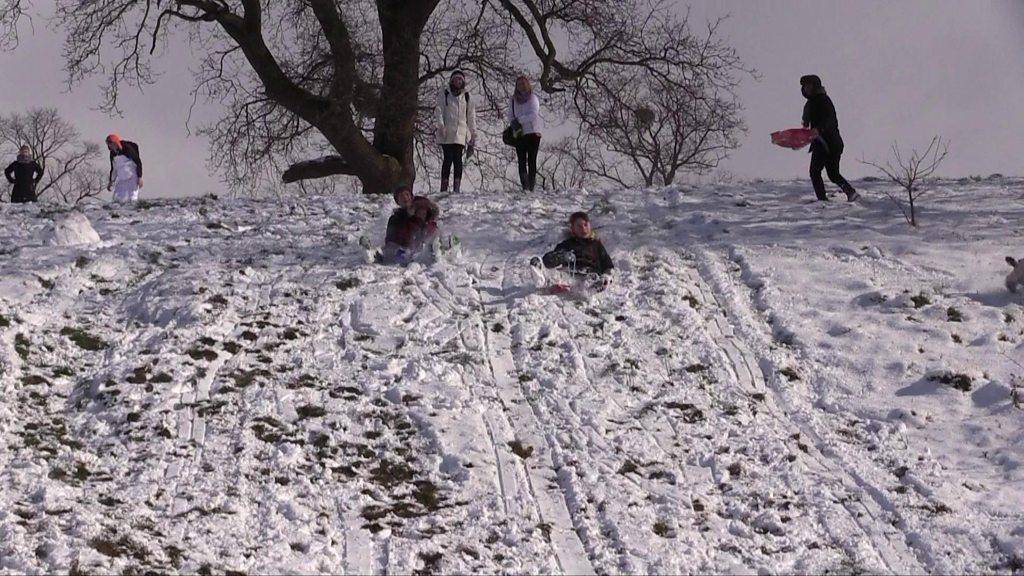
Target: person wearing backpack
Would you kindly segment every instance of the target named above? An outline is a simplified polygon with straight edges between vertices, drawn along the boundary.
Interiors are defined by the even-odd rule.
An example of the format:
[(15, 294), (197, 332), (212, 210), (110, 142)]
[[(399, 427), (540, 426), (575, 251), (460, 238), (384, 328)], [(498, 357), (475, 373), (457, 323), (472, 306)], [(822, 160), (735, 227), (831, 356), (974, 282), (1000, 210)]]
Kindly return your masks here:
[(534, 94), (529, 79), (524, 76), (517, 77), (515, 88), (506, 118), (512, 133), (513, 144), (515, 148), (518, 162), (518, 169), (521, 185), (524, 191), (533, 191), (535, 185), (537, 172), (537, 158), (541, 137), (541, 125), (542, 121), (539, 114), (539, 98)]
[(143, 169), (138, 145), (131, 141), (123, 140), (116, 134), (111, 133), (106, 139), (106, 144), (110, 154), (110, 173), (108, 181), (108, 191), (113, 190), (113, 201), (118, 202), (135, 202), (138, 198), (138, 193), (143, 185)]
[(44, 173), (43, 169), (36, 160), (32, 158), (31, 149), (27, 144), (20, 147), (16, 161), (7, 166), (5, 173), (6, 178), (13, 186), (11, 197), (11, 203), (28, 203), (37, 201), (35, 190)]
[(452, 189), (454, 193), (460, 192), (463, 167), (463, 154), (472, 155), (476, 138), (475, 117), (475, 105), (466, 89), (465, 74), (460, 70), (456, 70), (451, 76), (447, 87), (439, 94), (436, 107), (437, 141), (443, 152), (443, 158), (441, 172), (441, 193), (448, 192), (449, 177), (454, 170), (454, 177)]

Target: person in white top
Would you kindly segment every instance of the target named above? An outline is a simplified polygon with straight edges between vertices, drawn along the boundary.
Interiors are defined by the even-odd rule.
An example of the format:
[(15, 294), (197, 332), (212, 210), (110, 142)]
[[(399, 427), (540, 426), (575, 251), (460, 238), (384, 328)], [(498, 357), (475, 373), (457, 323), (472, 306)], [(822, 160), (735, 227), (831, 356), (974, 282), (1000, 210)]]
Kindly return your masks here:
[(441, 172), (441, 192), (447, 192), (449, 177), (454, 168), (453, 192), (459, 193), (463, 169), (463, 152), (467, 151), (467, 157), (472, 155), (475, 142), (475, 105), (466, 89), (465, 75), (460, 69), (451, 74), (448, 86), (439, 94), (436, 107), (437, 141), (443, 152), (443, 158)]
[(529, 79), (524, 76), (519, 76), (516, 81), (515, 89), (506, 118), (513, 132), (518, 163), (518, 170), (521, 184), (524, 191), (532, 191), (535, 185), (537, 172), (537, 158), (541, 137), (542, 120), (540, 116), (540, 109), (539, 98), (534, 94)]

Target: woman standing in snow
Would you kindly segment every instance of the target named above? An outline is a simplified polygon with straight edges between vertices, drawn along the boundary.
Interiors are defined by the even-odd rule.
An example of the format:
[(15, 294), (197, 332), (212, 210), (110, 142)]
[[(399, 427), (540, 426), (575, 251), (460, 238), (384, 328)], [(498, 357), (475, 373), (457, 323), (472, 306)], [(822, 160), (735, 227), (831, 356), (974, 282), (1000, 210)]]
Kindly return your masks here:
[(25, 203), (37, 201), (35, 191), (36, 187), (43, 175), (43, 168), (31, 157), (31, 148), (25, 144), (19, 150), (17, 160), (8, 166), (5, 171), (6, 178), (13, 186), (11, 197), (11, 203)]
[(529, 79), (521, 75), (517, 80), (506, 119), (513, 132), (518, 163), (518, 170), (521, 184), (524, 191), (532, 191), (535, 185), (537, 169), (537, 158), (541, 137), (541, 120), (539, 112), (539, 99), (533, 92)]
[(113, 201), (118, 202), (135, 202), (143, 185), (142, 166), (138, 147), (134, 142), (123, 140), (116, 134), (110, 134), (106, 139), (106, 144), (110, 153), (110, 162), (111, 168), (108, 183), (108, 190), (113, 190)]
[(443, 152), (440, 192), (447, 192), (449, 177), (454, 167), (453, 192), (459, 193), (463, 169), (463, 152), (467, 150), (467, 156), (472, 156), (475, 139), (475, 107), (466, 88), (465, 75), (460, 69), (451, 74), (448, 86), (439, 94), (436, 107), (437, 141)]

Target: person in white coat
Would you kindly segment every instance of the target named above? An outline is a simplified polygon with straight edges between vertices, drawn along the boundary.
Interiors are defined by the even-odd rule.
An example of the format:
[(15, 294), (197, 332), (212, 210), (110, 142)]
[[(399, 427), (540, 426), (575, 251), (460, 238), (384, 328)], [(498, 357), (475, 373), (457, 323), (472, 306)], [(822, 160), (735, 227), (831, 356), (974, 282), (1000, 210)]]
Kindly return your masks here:
[(475, 118), (475, 105), (466, 89), (466, 82), (464, 72), (457, 70), (451, 74), (448, 86), (439, 94), (436, 107), (437, 141), (443, 152), (441, 175), (441, 192), (447, 192), (450, 174), (454, 171), (453, 192), (458, 193), (460, 189), (463, 169), (463, 153), (468, 150), (468, 155), (472, 155), (476, 137)]
[(113, 190), (113, 201), (121, 203), (128, 203), (135, 202), (138, 198), (139, 189), (143, 187), (142, 166), (138, 147), (134, 142), (123, 140), (116, 134), (111, 133), (106, 139), (106, 144), (110, 153), (110, 173), (108, 183), (108, 190)]
[(542, 120), (540, 116), (540, 109), (539, 98), (534, 94), (529, 79), (524, 76), (519, 76), (516, 81), (515, 89), (506, 118), (513, 131), (520, 180), (523, 190), (532, 191), (535, 185), (537, 172), (537, 157), (541, 138)]

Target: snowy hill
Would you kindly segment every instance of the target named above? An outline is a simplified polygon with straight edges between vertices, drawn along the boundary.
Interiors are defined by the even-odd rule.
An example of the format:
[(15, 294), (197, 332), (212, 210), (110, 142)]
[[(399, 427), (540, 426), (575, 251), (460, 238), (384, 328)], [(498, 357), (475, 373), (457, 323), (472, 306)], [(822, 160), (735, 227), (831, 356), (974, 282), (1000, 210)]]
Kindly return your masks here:
[[(0, 283), (0, 573), (162, 571), (263, 573), (556, 572), (1021, 572), (1024, 567), (1024, 297), (1006, 292), (1004, 256), (1024, 257), (1024, 180), (948, 182), (925, 201), (919, 230), (910, 229), (875, 183), (860, 183), (864, 203), (809, 204), (809, 183), (756, 183), (603, 194), (479, 194), (442, 199), (442, 229), (463, 239), (463, 260), (401, 269), (366, 264), (358, 236), (381, 237), (391, 198), (311, 198), (293, 202), (197, 199), (85, 209), (86, 222), (32, 208), (2, 205)], [(618, 266), (613, 286), (588, 301), (536, 293), (525, 261), (557, 242), (567, 213), (586, 208)]]

